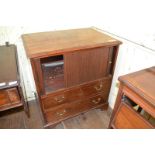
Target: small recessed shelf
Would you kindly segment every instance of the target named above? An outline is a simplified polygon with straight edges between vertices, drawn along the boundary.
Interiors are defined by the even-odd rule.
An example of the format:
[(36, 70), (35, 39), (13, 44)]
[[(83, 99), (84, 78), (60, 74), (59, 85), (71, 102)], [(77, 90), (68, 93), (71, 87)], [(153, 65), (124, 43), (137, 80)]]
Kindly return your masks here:
[(41, 63), (43, 75), (44, 84), (45, 92), (46, 94), (59, 89), (64, 88), (64, 62), (63, 55), (59, 55), (57, 56), (53, 56), (45, 58), (43, 58), (41, 59)]
[(152, 116), (141, 107), (137, 104), (131, 100), (131, 99), (126, 96), (123, 96), (123, 100), (125, 104), (126, 103), (127, 104), (131, 107), (144, 118), (152, 125), (155, 126), (155, 118)]

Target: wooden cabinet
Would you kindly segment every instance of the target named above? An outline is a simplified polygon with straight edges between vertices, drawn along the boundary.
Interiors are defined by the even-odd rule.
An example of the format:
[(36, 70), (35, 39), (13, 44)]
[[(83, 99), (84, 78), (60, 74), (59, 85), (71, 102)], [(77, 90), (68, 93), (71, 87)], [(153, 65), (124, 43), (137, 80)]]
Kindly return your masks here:
[(119, 46), (121, 42), (94, 29), (90, 28), (86, 28), (82, 29), (68, 30), (60, 31), (46, 32), (30, 34), (26, 34), (22, 36), (27, 55), (30, 59), (32, 66), (35, 81), (38, 95), (45, 122), (45, 127), (56, 124), (65, 119), (75, 116), (79, 114), (87, 111), (94, 108), (102, 108), (107, 107), (108, 99), (114, 68)]
[(7, 43), (6, 45), (0, 46), (0, 85), (0, 112), (2, 112), (13, 108), (22, 107), (24, 106), (25, 111), (28, 113), (28, 106), (26, 102), (24, 101), (23, 92), (21, 86), (19, 72), (18, 67), (18, 63), (16, 47), (15, 45), (10, 45)]
[(109, 126), (109, 128), (126, 129), (139, 129), (143, 128), (144, 129), (151, 128), (155, 128), (155, 76), (155, 67), (151, 67), (153, 68), (150, 68), (133, 73), (123, 76), (119, 78), (120, 82), (120, 86), (117, 98), (114, 109), (112, 114), (111, 119)]

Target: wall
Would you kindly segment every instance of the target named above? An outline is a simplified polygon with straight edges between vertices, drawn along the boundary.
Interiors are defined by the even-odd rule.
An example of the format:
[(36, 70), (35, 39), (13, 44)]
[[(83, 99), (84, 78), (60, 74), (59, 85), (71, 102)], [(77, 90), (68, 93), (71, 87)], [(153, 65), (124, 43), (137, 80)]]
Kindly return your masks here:
[(153, 51), (138, 45), (120, 38), (119, 39), (124, 43), (120, 47), (119, 53), (116, 66), (115, 72), (113, 80), (110, 94), (109, 99), (109, 101), (110, 105), (113, 109), (115, 101), (117, 95), (118, 89), (116, 86), (116, 83), (119, 81), (117, 80), (120, 75), (122, 75), (140, 70), (146, 68), (153, 66), (155, 66), (155, 51)]

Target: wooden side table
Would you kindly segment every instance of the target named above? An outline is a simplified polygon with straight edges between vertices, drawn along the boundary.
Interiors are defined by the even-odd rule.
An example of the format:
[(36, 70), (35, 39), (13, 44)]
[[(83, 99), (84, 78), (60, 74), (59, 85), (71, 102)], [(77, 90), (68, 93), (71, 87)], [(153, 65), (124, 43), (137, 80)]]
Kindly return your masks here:
[(15, 45), (9, 45), (9, 43), (6, 43), (6, 45), (0, 46), (0, 113), (4, 111), (9, 110), (14, 108), (23, 107), (24, 105), (24, 110), (25, 110), (27, 114), (29, 114), (27, 102), (25, 102), (23, 92), (23, 88), (22, 90), (18, 67), (18, 61), (17, 50)]
[(109, 126), (109, 128), (124, 129), (139, 129), (144, 128), (142, 129), (149, 128), (155, 128), (155, 67), (151, 67), (143, 70), (119, 77), (120, 85), (118, 94), (113, 112), (111, 118)]

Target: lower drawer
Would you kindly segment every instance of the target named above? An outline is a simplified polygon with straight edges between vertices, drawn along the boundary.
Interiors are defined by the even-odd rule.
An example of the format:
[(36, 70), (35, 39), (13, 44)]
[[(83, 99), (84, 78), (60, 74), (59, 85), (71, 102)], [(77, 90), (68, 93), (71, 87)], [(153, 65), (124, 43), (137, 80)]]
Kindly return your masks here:
[(140, 129), (155, 128), (148, 122), (131, 107), (125, 103), (121, 103), (121, 104), (116, 114), (112, 123), (112, 127), (114, 128), (121, 129)]
[(103, 78), (99, 80), (86, 84), (82, 85), (81, 88), (82, 91), (85, 96), (92, 96), (93, 94), (97, 94), (101, 92), (103, 92), (109, 94), (110, 89), (111, 85), (111, 77), (106, 77), (104, 78)]
[(102, 93), (98, 95), (89, 99), (81, 101), (81, 102), (65, 104), (56, 108), (54, 108), (49, 111), (45, 113), (45, 117), (47, 121), (47, 123), (48, 123), (52, 124), (57, 123), (63, 120), (77, 115), (81, 113), (97, 107), (99, 107), (105, 104), (105, 103), (107, 99), (106, 95)]
[(13, 104), (19, 103), (20, 101), (20, 99), (17, 88), (9, 88), (11, 89), (0, 90), (0, 107), (3, 106)]

